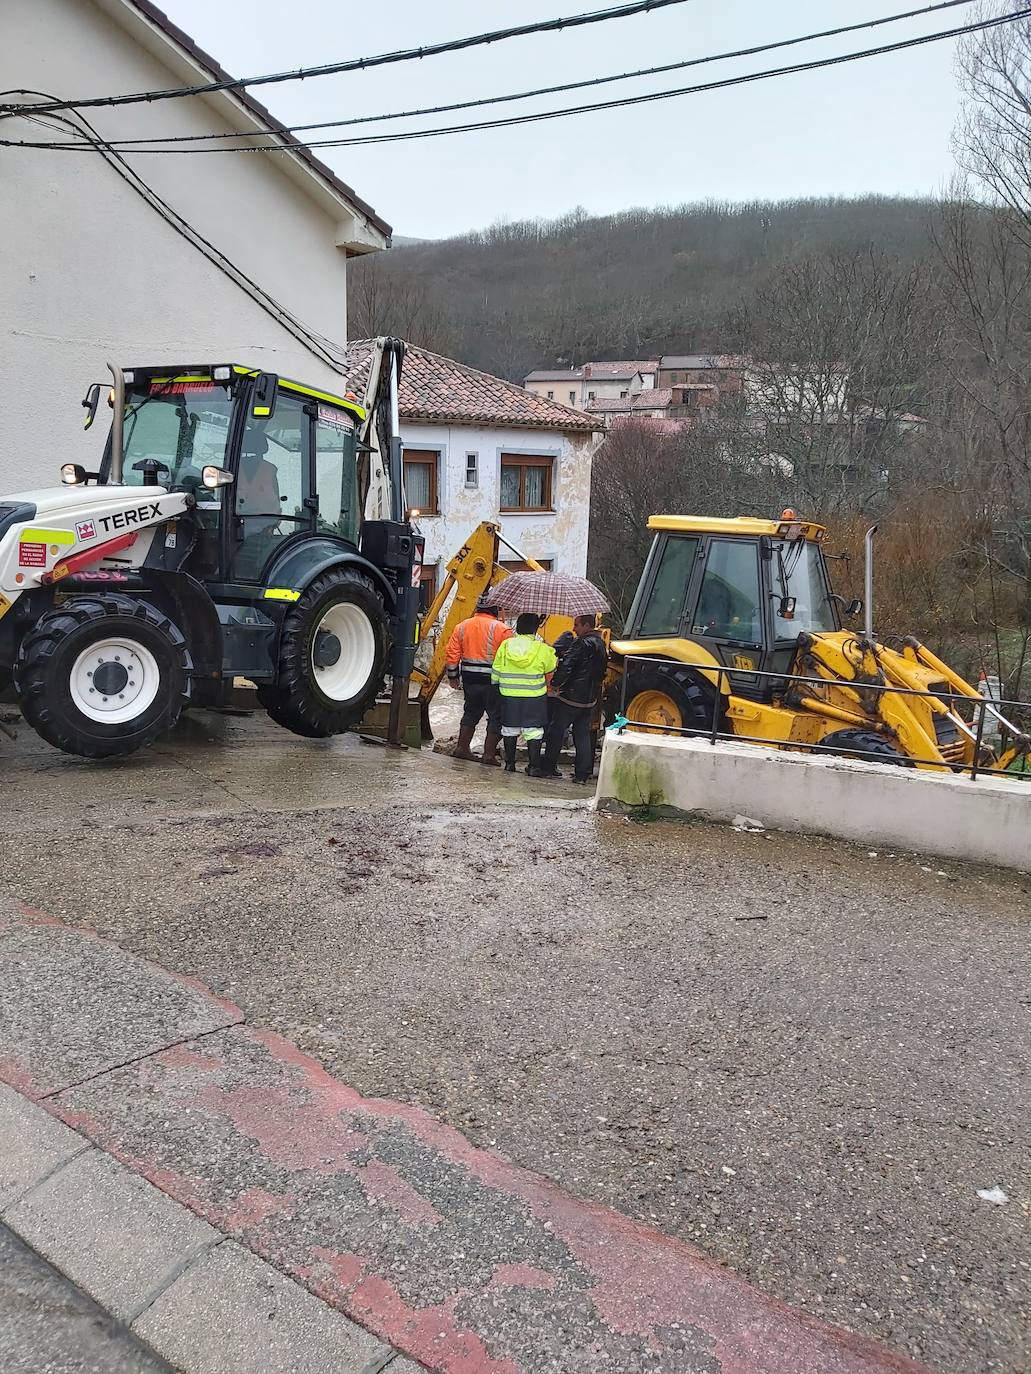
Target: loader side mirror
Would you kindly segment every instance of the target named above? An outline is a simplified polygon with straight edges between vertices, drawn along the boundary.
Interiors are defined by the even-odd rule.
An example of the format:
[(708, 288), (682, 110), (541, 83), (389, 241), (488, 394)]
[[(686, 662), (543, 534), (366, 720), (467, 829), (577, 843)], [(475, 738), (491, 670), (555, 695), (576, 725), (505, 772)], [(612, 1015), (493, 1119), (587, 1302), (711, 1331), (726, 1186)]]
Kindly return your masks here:
[(254, 418), (270, 418), (274, 412), (278, 389), (278, 375), (264, 372), (258, 375), (254, 384), (251, 413)]
[(102, 383), (94, 383), (89, 387), (85, 396), (80, 403), (87, 413), (83, 426), (84, 430), (88, 430), (94, 422), (99, 403), (102, 387)]
[(861, 614), (864, 608), (864, 601), (860, 598), (854, 598), (847, 603), (845, 610), (848, 616), (855, 617)]
[(796, 608), (796, 598), (793, 596), (785, 596), (780, 598), (778, 608), (778, 614), (780, 618), (787, 620), (793, 620)]

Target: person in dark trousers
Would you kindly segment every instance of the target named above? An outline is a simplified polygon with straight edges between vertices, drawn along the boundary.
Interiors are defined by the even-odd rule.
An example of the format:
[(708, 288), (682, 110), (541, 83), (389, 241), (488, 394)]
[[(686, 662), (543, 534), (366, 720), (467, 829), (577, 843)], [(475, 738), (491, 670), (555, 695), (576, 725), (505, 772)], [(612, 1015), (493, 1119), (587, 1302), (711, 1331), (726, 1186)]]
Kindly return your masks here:
[(566, 730), (572, 728), (575, 753), (574, 782), (585, 786), (590, 780), (593, 769), (593, 750), (591, 734), (591, 721), (601, 693), (601, 686), (607, 670), (608, 655), (604, 639), (595, 626), (595, 616), (581, 616), (574, 619), (573, 631), (577, 640), (562, 658), (551, 680), (552, 717), (549, 726), (542, 763), (544, 777), (561, 777), (557, 764)]
[(465, 702), (458, 742), (453, 757), (476, 762), (477, 756), (471, 752), (472, 738), (481, 718), (487, 714), (486, 737), (481, 762), (490, 766), (497, 766), (497, 748), (501, 738), (500, 702), (491, 681), (492, 664), (498, 648), (513, 633), (510, 627), (498, 618), (498, 611), (488, 593), (481, 597), (473, 616), (457, 625), (448, 642), (446, 674), (450, 688), (464, 691)]
[(521, 733), (526, 742), (529, 761), (527, 771), (531, 777), (541, 777), (541, 752), (547, 717), (547, 700), (548, 682), (556, 666), (555, 650), (536, 635), (541, 619), (532, 613), (518, 616), (515, 635), (505, 640), (497, 651), (493, 662), (492, 679), (500, 694), (502, 735), (504, 743), (506, 772), (515, 772), (518, 737)]

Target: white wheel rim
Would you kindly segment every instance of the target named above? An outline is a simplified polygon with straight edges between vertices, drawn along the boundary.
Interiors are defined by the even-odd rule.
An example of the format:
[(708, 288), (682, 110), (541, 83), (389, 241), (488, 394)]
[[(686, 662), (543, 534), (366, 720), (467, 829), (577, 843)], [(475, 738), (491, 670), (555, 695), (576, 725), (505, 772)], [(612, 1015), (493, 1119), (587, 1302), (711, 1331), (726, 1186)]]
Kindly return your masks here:
[(92, 721), (107, 724), (121, 724), (141, 717), (157, 698), (161, 684), (160, 670), (153, 654), (138, 641), (114, 636), (97, 641), (79, 655), (71, 669), (69, 684), (72, 701), (80, 712)]
[[(319, 624), (312, 642), (311, 655), (315, 683), (327, 698), (339, 702), (350, 700), (359, 694), (373, 673), (377, 651), (375, 631), (369, 617), (355, 603), (341, 602), (328, 608)], [(340, 652), (336, 662), (322, 666), (318, 665), (320, 634), (333, 635), (340, 644)]]

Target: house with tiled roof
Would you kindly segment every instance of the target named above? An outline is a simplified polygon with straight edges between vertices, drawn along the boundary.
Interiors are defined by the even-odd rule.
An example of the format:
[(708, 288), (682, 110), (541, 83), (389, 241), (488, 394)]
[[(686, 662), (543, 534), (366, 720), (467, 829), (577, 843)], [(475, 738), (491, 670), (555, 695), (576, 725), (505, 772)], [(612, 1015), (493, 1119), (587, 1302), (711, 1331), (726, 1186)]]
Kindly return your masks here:
[(653, 360), (588, 362), (577, 368), (532, 371), (524, 379), (524, 387), (544, 398), (586, 410), (595, 402), (629, 399), (655, 386), (659, 363)]
[[(97, 468), (105, 425), (84, 436), (79, 400), (90, 383), (106, 376), (105, 364), (241, 362), (339, 392), (346, 341), (348, 260), (388, 245), (391, 227), (341, 178), (244, 89), (218, 90), (199, 97), (70, 110), (43, 123), (31, 110), (40, 103), (180, 88), (227, 80), (223, 67), (149, 0), (1, 0), (0, 88), (6, 101), (25, 109), (4, 119), (5, 137), (26, 142), (65, 141), (70, 149), (0, 147), (0, 230), (5, 270), (0, 276), (0, 372), (9, 377), (45, 379), (47, 405), (0, 407), (0, 491), (50, 485), (65, 459)], [(156, 157), (129, 140), (156, 139), (148, 148), (178, 150)], [(257, 146), (269, 152), (195, 151)]]
[[(558, 571), (582, 576), (586, 570), (592, 460), (605, 426), (604, 420), (422, 348), (407, 347), (398, 391), (407, 503), (419, 511), (418, 522), (425, 537), (424, 600), (428, 603), (443, 574), (443, 567), (480, 521), (498, 521), (508, 545), (506, 564), (520, 568), (524, 554)], [(360, 395), (367, 375), (372, 344), (366, 340), (348, 345), (349, 386)]]

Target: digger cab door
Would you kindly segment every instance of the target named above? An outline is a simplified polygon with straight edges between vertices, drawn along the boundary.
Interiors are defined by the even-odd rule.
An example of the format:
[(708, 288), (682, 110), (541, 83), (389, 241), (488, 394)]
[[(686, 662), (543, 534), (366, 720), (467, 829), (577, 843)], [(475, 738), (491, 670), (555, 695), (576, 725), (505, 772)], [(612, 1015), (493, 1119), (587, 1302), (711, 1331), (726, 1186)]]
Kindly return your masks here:
[(735, 694), (759, 698), (763, 695), (764, 679), (746, 674), (748, 669), (767, 669), (770, 645), (767, 598), (763, 594), (763, 580), (759, 541), (753, 538), (704, 536), (699, 554), (699, 566), (692, 596), (687, 604), (688, 622), (685, 627), (686, 636), (703, 644), (728, 668), (736, 670), (732, 682)]

